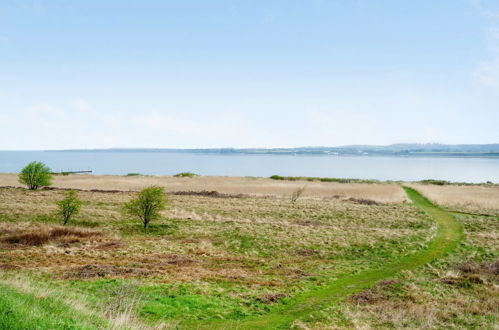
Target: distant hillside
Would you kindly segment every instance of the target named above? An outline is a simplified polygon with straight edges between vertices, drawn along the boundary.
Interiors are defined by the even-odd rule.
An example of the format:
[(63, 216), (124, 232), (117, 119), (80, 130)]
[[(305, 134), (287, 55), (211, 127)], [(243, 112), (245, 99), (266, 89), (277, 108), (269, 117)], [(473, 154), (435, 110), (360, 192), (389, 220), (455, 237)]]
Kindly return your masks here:
[(219, 154), (247, 154), (296, 155), (304, 154), (315, 155), (362, 155), (366, 156), (371, 155), (400, 156), (431, 156), (464, 157), (499, 157), (499, 144), (467, 144), (455, 145), (435, 144), (394, 144), (385, 146), (365, 145), (357, 145), (333, 147), (308, 147), (286, 148), (217, 148), (195, 149), (155, 148), (124, 148), (102, 149), (82, 149), (60, 150), (49, 150), (47, 151), (70, 152), (165, 152)]

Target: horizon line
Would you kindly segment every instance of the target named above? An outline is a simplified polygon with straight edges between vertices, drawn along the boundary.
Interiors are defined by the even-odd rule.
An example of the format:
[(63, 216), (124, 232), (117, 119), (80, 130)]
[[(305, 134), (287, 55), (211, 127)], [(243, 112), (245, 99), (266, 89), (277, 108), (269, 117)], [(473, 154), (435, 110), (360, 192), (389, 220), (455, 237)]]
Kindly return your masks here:
[(353, 144), (329, 146), (323, 146), (316, 145), (289, 147), (106, 147), (72, 148), (50, 149), (0, 149), (0, 151), (44, 151), (48, 152), (53, 151), (81, 151), (104, 150), (250, 150), (254, 149), (265, 150), (275, 150), (277, 149), (286, 150), (308, 148), (336, 148), (359, 147), (384, 147), (408, 145), (415, 145), (428, 146), (432, 145), (437, 146), (476, 146), (499, 145), (499, 142), (485, 143), (461, 143), (451, 144), (436, 142), (423, 143), (413, 142), (404, 142), (402, 143), (380, 144)]

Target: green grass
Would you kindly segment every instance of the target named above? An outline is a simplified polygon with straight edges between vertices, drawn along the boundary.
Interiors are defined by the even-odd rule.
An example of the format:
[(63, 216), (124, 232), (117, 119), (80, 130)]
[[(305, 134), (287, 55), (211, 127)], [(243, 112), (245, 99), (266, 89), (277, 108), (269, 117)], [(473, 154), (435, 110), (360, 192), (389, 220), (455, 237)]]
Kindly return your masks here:
[(143, 224), (139, 221), (141, 220), (132, 219), (127, 221), (120, 224), (118, 229), (123, 236), (131, 237), (144, 236), (164, 236), (171, 235), (175, 234), (178, 230), (179, 226), (179, 221), (171, 219), (167, 219), (160, 222), (159, 221), (151, 222), (146, 229), (143, 228)]
[[(145, 320), (153, 324), (166, 320), (192, 319), (197, 320), (230, 319), (235, 320), (242, 319), (249, 316), (262, 314), (269, 307), (259, 301), (257, 296), (248, 288), (228, 282), (219, 282), (212, 286), (200, 286), (193, 283), (143, 284), (139, 285), (130, 280), (120, 279), (105, 279), (92, 281), (71, 281), (70, 289), (84, 292), (90, 297), (94, 306), (104, 303), (113, 304), (118, 299), (123, 299), (121, 292), (126, 291), (128, 296), (134, 295), (141, 298), (137, 312)], [(235, 294), (243, 294), (252, 296), (252, 305), (248, 305), (243, 298), (233, 298)], [(259, 304), (259, 308), (254, 307)]]
[(12, 330), (21, 329), (92, 329), (108, 327), (107, 322), (93, 315), (88, 315), (73, 308), (67, 305), (63, 302), (52, 297), (45, 297), (18, 291), (6, 285), (0, 284), (0, 329), (8, 329)]

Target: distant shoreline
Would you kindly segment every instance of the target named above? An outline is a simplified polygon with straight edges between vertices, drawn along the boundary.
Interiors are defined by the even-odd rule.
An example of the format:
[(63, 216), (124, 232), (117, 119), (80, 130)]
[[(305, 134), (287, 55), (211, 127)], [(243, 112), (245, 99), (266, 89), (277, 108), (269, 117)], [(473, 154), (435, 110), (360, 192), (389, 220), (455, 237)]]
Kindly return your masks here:
[(373, 156), (426, 157), (476, 157), (499, 158), (499, 144), (463, 144), (457, 145), (435, 144), (394, 144), (385, 146), (365, 145), (358, 145), (331, 147), (320, 147), (316, 146), (287, 148), (141, 148), (75, 149), (53, 150), (46, 150), (46, 152), (119, 152), (174, 153), (197, 154), (236, 155), (310, 155), (333, 156)]
[(59, 152), (63, 153), (80, 152), (96, 152), (119, 153), (178, 153), (185, 154), (208, 155), (245, 155), (249, 156), (256, 155), (287, 156), (330, 156), (369, 157), (377, 156), (384, 157), (453, 157), (458, 158), (462, 157), (469, 158), (499, 158), (499, 152), (416, 152), (410, 152), (404, 153), (396, 152), (392, 153), (382, 152), (365, 152), (361, 153), (347, 152), (341, 153), (339, 152), (335, 153), (323, 151), (254, 151), (236, 150), (232, 151), (210, 150), (193, 150), (161, 149), (76, 149), (72, 150), (45, 150), (42, 152)]

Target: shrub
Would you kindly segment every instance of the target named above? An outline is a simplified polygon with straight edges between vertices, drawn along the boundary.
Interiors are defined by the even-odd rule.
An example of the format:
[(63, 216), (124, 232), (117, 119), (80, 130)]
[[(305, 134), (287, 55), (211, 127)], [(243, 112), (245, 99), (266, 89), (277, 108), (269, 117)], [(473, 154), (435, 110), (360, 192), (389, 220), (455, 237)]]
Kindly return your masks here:
[(191, 172), (180, 172), (182, 173), (175, 174), (174, 177), (194, 177), (199, 175)]
[(42, 162), (34, 161), (23, 168), (19, 176), (19, 182), (27, 185), (29, 190), (35, 190), (43, 186), (48, 186), (52, 184), (52, 178), (51, 169)]
[(137, 198), (130, 201), (123, 206), (123, 212), (128, 215), (139, 217), (143, 222), (145, 229), (150, 221), (155, 219), (160, 216), (160, 211), (165, 210), (168, 204), (167, 196), (164, 191), (163, 187), (153, 187), (144, 188), (138, 195)]
[(82, 202), (78, 197), (76, 191), (72, 190), (65, 193), (65, 197), (63, 200), (55, 202), (59, 208), (58, 212), (63, 218), (63, 224), (66, 225), (72, 216), (77, 214), (80, 210)]
[(126, 176), (142, 176), (142, 174), (138, 173), (130, 173), (126, 174)]
[(420, 183), (425, 184), (442, 185), (446, 185), (450, 184), (450, 182), (445, 180), (440, 180), (429, 179), (425, 180), (421, 180)]

